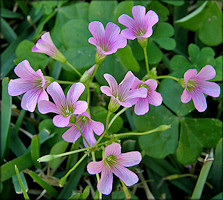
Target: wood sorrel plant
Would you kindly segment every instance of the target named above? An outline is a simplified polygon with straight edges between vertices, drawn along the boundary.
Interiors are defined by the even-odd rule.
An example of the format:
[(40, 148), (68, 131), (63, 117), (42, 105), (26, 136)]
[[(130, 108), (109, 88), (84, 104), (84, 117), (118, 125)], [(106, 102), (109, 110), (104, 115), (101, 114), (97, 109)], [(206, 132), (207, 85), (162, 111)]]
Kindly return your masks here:
[[(88, 38), (88, 42), (96, 47), (95, 60), (95, 64), (82, 74), (77, 68), (73, 66), (53, 42), (49, 32), (44, 33), (32, 49), (32, 52), (45, 54), (58, 61), (62, 64), (66, 65), (78, 75), (80, 81), (74, 82), (63, 80), (57, 80), (52, 77), (43, 75), (41, 69), (34, 71), (28, 60), (21, 61), (15, 68), (14, 71), (19, 78), (9, 81), (8, 90), (9, 95), (14, 96), (24, 94), (21, 101), (21, 107), (30, 112), (34, 112), (35, 108), (42, 114), (54, 113), (53, 119), (53, 123), (55, 127), (65, 128), (62, 136), (63, 140), (69, 143), (75, 144), (81, 136), (85, 148), (80, 148), (60, 154), (54, 155), (49, 154), (38, 158), (38, 162), (50, 162), (57, 158), (81, 152), (83, 152), (82, 156), (67, 172), (63, 177), (60, 176), (59, 186), (64, 186), (70, 174), (74, 171), (84, 162), (86, 157), (89, 157), (86, 171), (92, 175), (96, 174), (97, 182), (98, 198), (102, 199), (104, 195), (108, 195), (112, 192), (113, 186), (113, 174), (120, 179), (121, 184), (126, 197), (128, 199), (130, 194), (127, 187), (137, 184), (139, 180), (138, 174), (126, 168), (139, 165), (145, 152), (133, 151), (121, 153), (122, 138), (127, 138), (133, 136), (141, 136), (157, 132), (164, 132), (172, 127), (168, 122), (148, 131), (140, 132), (128, 132), (111, 134), (110, 130), (116, 119), (123, 113), (134, 106), (134, 114), (141, 116), (150, 112), (150, 108), (149, 104), (156, 107), (161, 106), (163, 99), (162, 94), (157, 91), (160, 79), (172, 79), (184, 89), (180, 98), (183, 103), (187, 103), (192, 99), (195, 107), (198, 112), (204, 112), (207, 108), (207, 102), (204, 94), (214, 97), (219, 97), (220, 93), (220, 86), (216, 83), (208, 81), (216, 77), (216, 70), (210, 65), (205, 65), (199, 72), (195, 69), (188, 69), (182, 78), (169, 75), (157, 75), (156, 69), (150, 68), (147, 53), (148, 39), (152, 36), (154, 27), (159, 20), (158, 15), (152, 9), (147, 12), (144, 6), (137, 5), (132, 8), (132, 14), (133, 18), (125, 14), (119, 16), (118, 22), (128, 28), (121, 31), (118, 25), (110, 22), (104, 27), (102, 23), (98, 21), (93, 21), (89, 23), (88, 28), (93, 37)], [(109, 56), (115, 53), (120, 49), (124, 49), (127, 45), (127, 40), (134, 40), (136, 39), (143, 51), (145, 60), (145, 69), (146, 73), (141, 79), (135, 75), (132, 71), (128, 71), (119, 84), (111, 74), (106, 73), (102, 75), (107, 82), (109, 86), (102, 85), (99, 90), (99, 84), (94, 80), (95, 76)], [(105, 125), (100, 121), (94, 120), (90, 109), (93, 97), (96, 90), (100, 91), (109, 99), (106, 105), (108, 111)], [(71, 85), (66, 95), (60, 84), (64, 84)], [(154, 198), (147, 188), (147, 197)], [(86, 91), (85, 99), (79, 97)], [(213, 152), (208, 156), (213, 158)], [(96, 157), (96, 153), (102, 155)]]

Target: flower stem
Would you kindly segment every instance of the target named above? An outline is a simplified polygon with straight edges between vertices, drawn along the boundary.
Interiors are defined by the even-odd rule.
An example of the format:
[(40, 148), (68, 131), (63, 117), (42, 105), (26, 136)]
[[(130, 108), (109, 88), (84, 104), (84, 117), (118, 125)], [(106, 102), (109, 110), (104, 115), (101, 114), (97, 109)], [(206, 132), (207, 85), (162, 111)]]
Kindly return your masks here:
[(86, 139), (78, 124), (76, 123), (73, 124), (78, 128), (78, 129), (86, 143), (87, 143), (88, 147), (90, 147), (90, 145)]
[(74, 84), (76, 82), (67, 81), (59, 80), (55, 80), (57, 83), (62, 84)]
[(96, 73), (99, 66), (99, 64), (96, 64), (95, 70), (94, 71), (92, 75), (90, 81), (91, 79), (90, 84), (92, 82)]
[(143, 47), (144, 54), (146, 67), (147, 73), (148, 74), (149, 74), (149, 70), (150, 72), (149, 67), (148, 60), (147, 51), (146, 47)]
[(64, 63), (67, 65), (72, 69), (81, 77), (82, 76), (80, 72), (72, 65), (67, 61)]
[(156, 79), (165, 79), (165, 78), (174, 80), (178, 82), (179, 82), (179, 78), (178, 78), (171, 76), (164, 75), (162, 76), (157, 76)]
[(131, 199), (131, 195), (128, 190), (128, 189), (122, 180), (120, 178), (120, 182), (121, 182), (124, 193), (127, 200), (130, 199)]
[(205, 159), (204, 164), (202, 168), (198, 179), (194, 190), (192, 195), (191, 199), (200, 199), (203, 189), (204, 186), (210, 169), (214, 159), (214, 153), (212, 148), (210, 152)]

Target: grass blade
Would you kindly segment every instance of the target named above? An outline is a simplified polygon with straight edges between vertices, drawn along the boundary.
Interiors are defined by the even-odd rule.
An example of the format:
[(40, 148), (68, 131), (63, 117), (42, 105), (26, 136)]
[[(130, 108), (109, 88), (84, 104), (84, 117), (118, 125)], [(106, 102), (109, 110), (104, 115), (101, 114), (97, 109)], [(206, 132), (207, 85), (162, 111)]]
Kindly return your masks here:
[(2, 34), (9, 44), (10, 43), (11, 43), (17, 39), (17, 36), (13, 29), (12, 29), (6, 21), (2, 18), (1, 19), (1, 30)]
[(40, 136), (38, 135), (34, 135), (31, 142), (31, 157), (34, 164), (37, 169), (40, 168), (41, 168), (41, 164), (38, 162), (37, 161), (37, 160), (40, 156)]
[[(14, 188), (17, 194), (21, 194), (22, 193), (22, 189), (19, 182), (17, 175), (16, 175), (12, 177), (12, 181), (13, 181)], [(26, 192), (28, 191), (28, 186), (23, 172), (19, 172), (19, 174), (21, 178), (23, 184)]]

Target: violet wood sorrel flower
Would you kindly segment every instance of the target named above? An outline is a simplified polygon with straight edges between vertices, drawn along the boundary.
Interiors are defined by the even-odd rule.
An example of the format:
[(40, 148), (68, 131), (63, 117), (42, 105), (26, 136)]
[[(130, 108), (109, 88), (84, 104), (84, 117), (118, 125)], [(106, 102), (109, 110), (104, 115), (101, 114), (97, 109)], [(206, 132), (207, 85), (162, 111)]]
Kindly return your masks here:
[(113, 173), (123, 181), (126, 186), (131, 186), (138, 182), (138, 178), (136, 174), (126, 168), (126, 167), (130, 167), (139, 164), (142, 158), (140, 152), (136, 151), (134, 151), (126, 153), (121, 153), (121, 145), (117, 143), (112, 143), (114, 144), (108, 145), (105, 149), (105, 157), (102, 161), (98, 162), (90, 162), (87, 166), (87, 170), (89, 174), (94, 174), (101, 173), (101, 178), (97, 186), (99, 192), (106, 195), (110, 194), (112, 190), (113, 178)]
[(48, 100), (48, 96), (45, 90), (45, 88), (49, 85), (50, 81), (50, 77), (44, 77), (43, 74), (40, 69), (35, 72), (27, 60), (24, 60), (17, 65), (14, 70), (15, 74), (19, 77), (18, 79), (10, 80), (8, 87), (8, 91), (9, 95), (13, 96), (17, 96), (22, 94), (25, 93), (22, 98), (21, 105), (21, 107), (25, 110), (32, 112), (34, 111), (38, 101), (39, 104), (40, 100)]
[(200, 72), (197, 75), (197, 70), (195, 69), (189, 69), (189, 70), (185, 72), (184, 77), (185, 84), (185, 88), (182, 95), (181, 96), (181, 101), (184, 103), (188, 103), (191, 99), (192, 98), (195, 108), (200, 112), (204, 112), (206, 110), (207, 106), (206, 99), (204, 95), (205, 94), (206, 94), (213, 97), (218, 97), (220, 94), (220, 86), (217, 84), (213, 82), (206, 81), (214, 78), (216, 74), (215, 70), (212, 66), (208, 65), (206, 65), (206, 66), (202, 68)]
[(153, 11), (151, 10), (146, 13), (146, 8), (143, 6), (137, 5), (132, 8), (132, 14), (134, 19), (125, 14), (121, 15), (118, 19), (119, 23), (127, 27), (127, 29), (122, 30), (121, 34), (126, 38), (132, 40), (133, 40), (136, 38), (137, 38), (139, 42), (143, 43), (143, 42), (147, 43), (147, 38), (151, 36), (153, 31), (152, 29), (153, 25), (157, 23), (159, 19), (157, 14)]
[[(84, 112), (84, 113), (78, 115), (75, 121), (80, 128), (85, 138), (89, 144), (90, 146), (94, 146), (96, 142), (96, 140), (94, 136), (93, 131), (98, 135), (100, 135), (102, 134), (104, 130), (104, 126), (101, 122), (97, 122), (91, 119), (90, 114), (89, 116), (88, 112)], [(81, 136), (81, 134), (77, 127), (71, 122), (68, 126), (71, 126), (62, 136), (64, 140), (68, 142), (73, 143)], [(89, 147), (88, 146), (85, 140), (83, 138), (83, 140), (85, 147)]]
[(80, 96), (83, 92), (85, 88), (85, 86), (81, 83), (74, 83), (70, 88), (67, 93), (67, 97), (66, 99), (63, 91), (61, 87), (57, 82), (53, 82), (48, 86), (47, 91), (53, 99), (54, 103), (44, 100), (39, 102), (38, 106), (39, 112), (43, 114), (50, 113), (50, 112), (58, 114), (53, 118), (53, 122), (55, 126), (60, 127), (66, 127), (69, 123), (70, 118), (72, 115), (81, 114), (81, 113), (85, 112), (88, 107), (88, 106), (87, 102), (83, 101), (77, 101)]
[(145, 98), (147, 95), (147, 89), (143, 87), (138, 89), (131, 89), (133, 83), (135, 79), (135, 77), (131, 71), (128, 71), (122, 82), (118, 85), (114, 77), (108, 74), (104, 74), (104, 76), (108, 83), (110, 87), (106, 86), (101, 86), (101, 89), (102, 93), (106, 94), (106, 95), (111, 97), (109, 105), (109, 109), (111, 112), (115, 112), (120, 106), (121, 105), (124, 107), (130, 107), (135, 104), (137, 100), (136, 98), (141, 98), (139, 97)]
[(107, 24), (105, 30), (102, 23), (98, 21), (94, 21), (89, 24), (89, 30), (93, 36), (94, 37), (89, 38), (88, 42), (96, 46), (97, 48), (96, 60), (96, 64), (101, 64), (107, 55), (115, 53), (119, 48), (123, 48), (127, 45), (127, 41), (120, 33), (120, 28), (115, 24), (111, 22), (110, 22)]
[(36, 52), (46, 54), (49, 56), (62, 63), (65, 63), (67, 61), (63, 54), (57, 49), (52, 40), (49, 32), (45, 32), (41, 37), (41, 39), (39, 39), (32, 49), (32, 52)]
[(147, 95), (145, 98), (139, 97), (141, 98), (137, 98), (137, 101), (134, 108), (134, 112), (138, 115), (142, 115), (146, 114), (149, 110), (149, 104), (154, 105), (152, 106), (157, 106), (161, 105), (162, 101), (162, 96), (157, 92), (155, 90), (157, 87), (157, 81), (153, 79), (149, 79), (144, 82), (140, 80), (136, 77), (135, 76), (135, 80), (132, 86), (132, 89), (135, 89), (143, 87), (147, 89)]

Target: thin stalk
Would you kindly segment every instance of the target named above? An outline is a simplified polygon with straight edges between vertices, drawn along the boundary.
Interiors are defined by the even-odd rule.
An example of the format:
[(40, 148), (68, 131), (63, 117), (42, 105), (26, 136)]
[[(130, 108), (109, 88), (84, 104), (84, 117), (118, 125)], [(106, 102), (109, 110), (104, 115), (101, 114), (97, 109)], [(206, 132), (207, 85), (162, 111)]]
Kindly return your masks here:
[(131, 199), (131, 195), (128, 190), (128, 189), (122, 180), (120, 178), (120, 182), (121, 182), (124, 193), (127, 200), (130, 199)]
[(214, 154), (213, 149), (211, 149), (210, 153), (206, 156), (203, 167), (202, 168), (199, 176), (194, 190), (192, 195), (191, 199), (200, 199), (201, 195), (203, 191), (204, 186), (208, 175), (209, 171), (214, 160)]
[(75, 71), (80, 77), (82, 76), (80, 72), (72, 65), (71, 65), (67, 60), (65, 64)]
[(91, 83), (92, 81), (93, 80), (99, 66), (99, 64), (96, 64), (96, 66), (91, 78), (91, 82), (90, 80)]
[(179, 79), (175, 77), (171, 76), (164, 75), (162, 76), (157, 76), (156, 79), (165, 79), (165, 78), (174, 80), (178, 82), (179, 82)]
[(146, 66), (147, 74), (149, 74), (149, 70), (150, 72), (149, 67), (148, 61), (147, 50), (145, 46), (143, 49), (144, 53), (145, 61)]
[(54, 80), (60, 84), (74, 84), (75, 82), (68, 81), (58, 80)]

